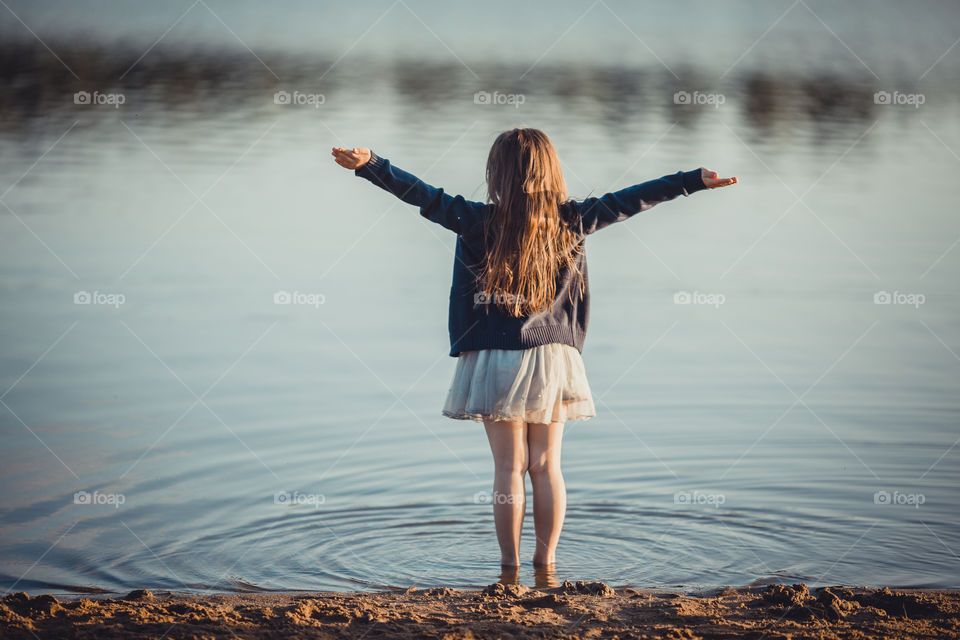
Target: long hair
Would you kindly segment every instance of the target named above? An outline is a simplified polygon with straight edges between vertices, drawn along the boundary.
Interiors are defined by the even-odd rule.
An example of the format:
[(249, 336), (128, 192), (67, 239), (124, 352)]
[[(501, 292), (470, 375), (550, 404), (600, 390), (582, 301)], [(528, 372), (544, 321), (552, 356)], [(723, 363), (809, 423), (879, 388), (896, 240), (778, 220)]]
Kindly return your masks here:
[[(556, 150), (545, 132), (532, 128), (516, 128), (498, 135), (488, 155), (486, 174), (489, 198), (494, 205), (493, 213), (484, 222), (485, 257), (478, 281), (488, 300), (515, 318), (549, 309), (555, 299), (558, 273), (565, 267), (571, 269), (579, 279), (579, 295), (583, 293), (583, 277), (576, 265), (576, 256), (583, 250), (582, 239), (562, 220), (559, 206), (567, 200), (566, 187)], [(572, 286), (568, 294), (573, 298)]]

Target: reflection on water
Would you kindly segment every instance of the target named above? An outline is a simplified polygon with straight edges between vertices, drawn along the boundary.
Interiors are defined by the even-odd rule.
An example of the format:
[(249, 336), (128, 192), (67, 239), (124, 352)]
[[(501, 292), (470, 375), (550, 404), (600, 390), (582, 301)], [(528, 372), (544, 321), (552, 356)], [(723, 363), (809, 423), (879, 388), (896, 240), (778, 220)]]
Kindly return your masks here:
[[(920, 118), (875, 101), (876, 91), (917, 92), (913, 72), (880, 81), (858, 65), (829, 70), (816, 68), (787, 75), (773, 70), (746, 69), (719, 77), (712, 68), (667, 69), (659, 65), (613, 66), (589, 60), (578, 66), (541, 63), (532, 68), (474, 61), (470, 64), (401, 58), (387, 63), (328, 57), (293, 58), (287, 54), (271, 57), (268, 65), (245, 51), (182, 50), (159, 45), (146, 56), (135, 48), (59, 44), (56, 58), (37, 42), (9, 41), (0, 46), (0, 76), (6, 89), (0, 93), (0, 127), (8, 141), (23, 145), (23, 156), (38, 156), (69, 127), (77, 127), (71, 134), (114, 138), (115, 149), (155, 130), (150, 148), (191, 144), (201, 163), (211, 156), (231, 159), (254, 140), (261, 149), (278, 141), (284, 127), (265, 139), (240, 139), (254, 124), (286, 123), (289, 130), (322, 130), (339, 143), (363, 121), (362, 114), (369, 111), (364, 128), (379, 131), (393, 117), (418, 130), (424, 141), (470, 145), (472, 139), (458, 140), (465, 128), (479, 124), (486, 131), (536, 118), (537, 123), (584, 146), (603, 141), (657, 140), (668, 127), (678, 127), (673, 136), (703, 137), (703, 129), (730, 125), (751, 146), (810, 148), (814, 154), (843, 153), (878, 119), (911, 117), (915, 127)], [(923, 86), (926, 115), (933, 111), (945, 119), (956, 109), (956, 84), (929, 83)], [(477, 95), (523, 96), (522, 108), (477, 105)], [(723, 100), (715, 106), (691, 104), (698, 96)], [(77, 153), (84, 157), (106, 146), (96, 145)], [(281, 95), (304, 104), (283, 105)], [(199, 130), (209, 138), (195, 145)], [(470, 195), (480, 198), (477, 184)], [(668, 136), (662, 146), (675, 144)]]
[[(474, 588), (498, 580), (550, 585), (569, 578), (638, 585), (696, 587), (776, 581), (957, 587), (957, 508), (957, 285), (955, 152), (960, 146), (956, 84), (919, 82), (925, 64), (878, 78), (855, 61), (782, 73), (779, 68), (634, 64), (588, 60), (572, 65), (352, 57), (264, 55), (222, 50), (139, 49), (55, 43), (63, 65), (39, 44), (9, 40), (0, 45), (0, 253), (2, 424), (0, 584), (26, 591), (365, 589), (443, 585)], [(481, 425), (446, 420), (438, 413), (454, 364), (446, 355), (446, 296), (454, 238), (328, 161), (333, 144), (367, 145), (432, 182), (482, 200), (485, 152), (496, 133), (517, 123), (543, 127), (558, 145), (572, 196), (579, 197), (704, 164), (739, 176), (739, 187), (666, 204), (589, 241), (593, 306), (584, 357), (600, 415), (566, 428), (564, 462), (569, 504), (555, 572), (500, 573), (490, 505), (475, 496), (490, 488), (492, 464)], [(924, 94), (923, 108), (876, 102), (877, 90)], [(278, 290), (322, 296), (323, 304), (273, 304)], [(76, 93), (123, 95), (123, 105), (75, 103)], [(477, 92), (524, 97), (522, 104), (485, 104)], [(298, 105), (274, 99), (279, 91), (323, 98)], [(533, 522), (527, 514), (520, 557), (532, 554)], [(684, 292), (693, 300), (724, 298), (721, 305), (675, 303)], [(90, 304), (74, 304), (81, 291), (100, 296)], [(884, 290), (895, 296), (891, 304), (874, 304)]]
[[(902, 93), (920, 91), (906, 73), (903, 78), (879, 82), (863, 69), (849, 68), (843, 72), (812, 69), (807, 73), (785, 75), (772, 71), (748, 71), (718, 80), (716, 74), (684, 68), (681, 76), (659, 66), (630, 67), (587, 64), (577, 67), (544, 64), (527, 71), (521, 66), (475, 63), (469, 65), (401, 58), (389, 64), (323, 59), (299, 60), (279, 57), (267, 66), (244, 52), (157, 50), (139, 61), (137, 50), (106, 48), (59, 48), (59, 61), (38, 43), (16, 42), (0, 46), (0, 74), (7, 88), (0, 97), (3, 129), (13, 134), (29, 132), (31, 123), (59, 116), (130, 117), (130, 112), (155, 111), (174, 120), (230, 117), (229, 112), (266, 116), (277, 92), (317, 92), (324, 115), (337, 114), (373, 88), (391, 91), (399, 104), (417, 113), (449, 117), (478, 91), (523, 96), (523, 111), (539, 107), (562, 111), (565, 117), (604, 124), (612, 133), (620, 133), (652, 113), (690, 128), (712, 113), (673, 98), (679, 92), (723, 95), (723, 109), (738, 112), (756, 136), (775, 135), (778, 129), (813, 129), (818, 143), (829, 143), (828, 126), (859, 127), (876, 119), (886, 107), (874, 101), (874, 92), (895, 87)], [(73, 98), (76, 93), (122, 95), (123, 112), (79, 112)], [(931, 106), (957, 99), (956, 86), (936, 84), (922, 87)]]

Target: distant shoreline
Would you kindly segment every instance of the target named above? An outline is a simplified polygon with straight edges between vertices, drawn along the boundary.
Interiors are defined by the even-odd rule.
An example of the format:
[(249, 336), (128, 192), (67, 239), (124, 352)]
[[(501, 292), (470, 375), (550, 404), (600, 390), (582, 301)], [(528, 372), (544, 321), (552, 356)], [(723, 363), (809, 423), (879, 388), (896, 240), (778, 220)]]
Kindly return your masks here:
[[(467, 69), (455, 60), (426, 62), (413, 57), (337, 59), (331, 56), (299, 56), (284, 51), (265, 56), (270, 66), (246, 51), (208, 47), (183, 48), (159, 46), (144, 57), (139, 49), (122, 43), (104, 44), (84, 40), (56, 42), (57, 57), (51, 56), (44, 45), (29, 38), (0, 42), (0, 76), (12, 89), (0, 93), (0, 132), (26, 130), (30, 121), (59, 114), (92, 122), (117, 118), (144, 118), (159, 111), (178, 118), (220, 117), (226, 111), (247, 109), (262, 115), (295, 111), (332, 114), (373, 87), (382, 87), (407, 102), (423, 108), (474, 105), (477, 92), (523, 95), (529, 111), (536, 103), (561, 105), (572, 115), (583, 109), (583, 101), (616, 106), (612, 127), (649, 112), (663, 112), (665, 120), (689, 127), (724, 104), (727, 110), (736, 110), (758, 131), (768, 133), (803, 122), (829, 122), (857, 129), (894, 109), (878, 100), (876, 93), (919, 91), (915, 76), (902, 71), (881, 81), (859, 66), (842, 69), (805, 68), (788, 74), (772, 69), (739, 69), (721, 79), (707, 67), (686, 68), (683, 81), (654, 62), (632, 66), (621, 59), (575, 65), (544, 62), (526, 74), (524, 64), (476, 62)], [(923, 86), (924, 109), (950, 109), (958, 94), (954, 83), (936, 82)], [(895, 104), (896, 109), (906, 110), (914, 107)]]
[(496, 583), (479, 590), (456, 590), (445, 587), (370, 592), (278, 592), (195, 595), (138, 590), (121, 597), (83, 597), (63, 601), (49, 594), (30, 597), (23, 593), (8, 594), (0, 604), (0, 635), (6, 638), (65, 637), (182, 638), (206, 637), (441, 638), (515, 637), (522, 638), (605, 637), (615, 634), (654, 638), (762, 637), (877, 638), (955, 637), (960, 629), (960, 589), (910, 589), (826, 587), (809, 590), (805, 584), (717, 589), (697, 595), (658, 589), (612, 588), (601, 582), (565, 581), (561, 586), (541, 589)]

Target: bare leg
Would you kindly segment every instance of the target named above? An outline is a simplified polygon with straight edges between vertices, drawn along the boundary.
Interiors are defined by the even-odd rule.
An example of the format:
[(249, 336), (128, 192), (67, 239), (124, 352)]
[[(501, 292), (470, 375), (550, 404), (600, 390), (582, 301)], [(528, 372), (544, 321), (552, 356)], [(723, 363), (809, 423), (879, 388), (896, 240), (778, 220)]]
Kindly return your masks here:
[(564, 425), (563, 421), (548, 423), (528, 423), (529, 472), (533, 489), (533, 507), (536, 538), (536, 548), (533, 558), (534, 565), (543, 566), (555, 563), (556, 549), (563, 523), (566, 507), (566, 496), (565, 485), (560, 466), (561, 460), (561, 443)]
[(503, 422), (485, 421), (484, 423), (494, 459), (495, 468), (493, 498), (493, 508), (496, 531), (501, 553), (501, 564), (508, 566), (519, 566), (519, 547), (526, 504), (525, 491), (525, 474), (528, 466), (527, 433), (526, 422)]

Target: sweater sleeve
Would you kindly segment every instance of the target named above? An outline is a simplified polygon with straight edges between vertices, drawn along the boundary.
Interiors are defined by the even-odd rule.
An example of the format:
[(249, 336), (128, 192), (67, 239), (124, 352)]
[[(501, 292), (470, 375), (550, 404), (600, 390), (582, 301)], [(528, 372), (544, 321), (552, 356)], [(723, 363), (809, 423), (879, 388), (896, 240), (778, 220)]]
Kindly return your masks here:
[(669, 201), (680, 195), (686, 196), (706, 188), (702, 180), (700, 168), (689, 172), (680, 172), (642, 183), (614, 192), (608, 193), (598, 198), (588, 198), (580, 202), (575, 202), (584, 234), (590, 234), (612, 223), (625, 220), (637, 213), (644, 211), (661, 202)]
[(476, 220), (486, 205), (478, 202), (468, 201), (459, 195), (451, 196), (442, 189), (429, 185), (415, 176), (392, 165), (388, 159), (380, 157), (371, 151), (371, 158), (365, 165), (355, 171), (355, 175), (366, 179), (396, 196), (406, 203), (418, 206), (422, 216), (460, 235)]

